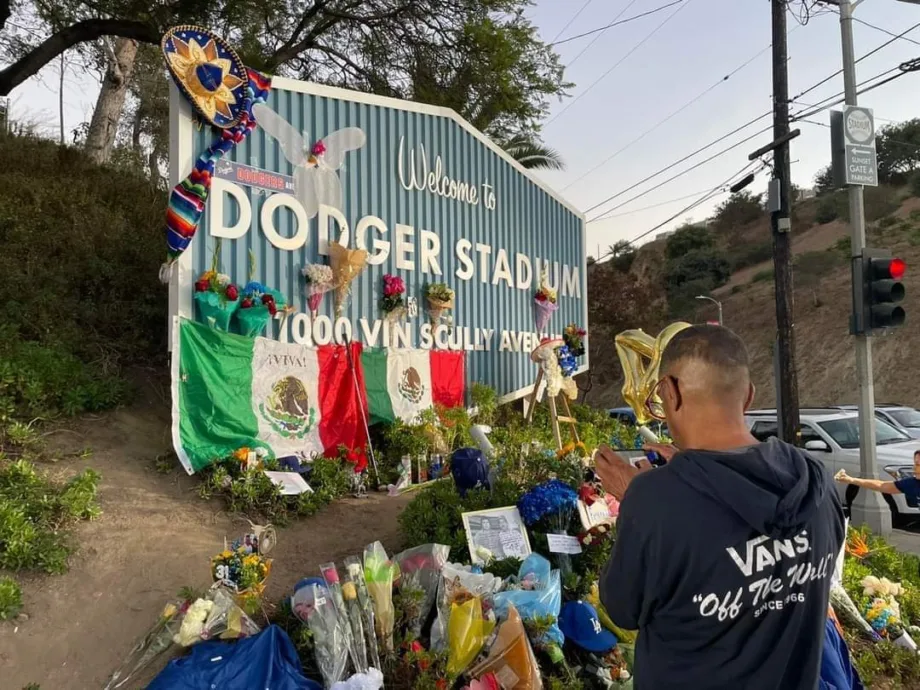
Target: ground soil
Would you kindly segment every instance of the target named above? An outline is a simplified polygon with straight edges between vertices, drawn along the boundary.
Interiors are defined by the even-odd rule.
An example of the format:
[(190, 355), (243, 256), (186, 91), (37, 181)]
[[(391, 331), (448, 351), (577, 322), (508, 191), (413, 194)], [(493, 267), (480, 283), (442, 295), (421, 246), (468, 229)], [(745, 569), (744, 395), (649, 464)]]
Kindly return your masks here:
[[(225, 513), (219, 501), (203, 502), (195, 492), (197, 481), (178, 468), (165, 473), (154, 468), (158, 455), (165, 457), (170, 446), (168, 406), (160, 395), (151, 394), (146, 402), (99, 417), (87, 418), (49, 435), (48, 442), (66, 452), (87, 447), (93, 450), (88, 458), (63, 460), (47, 469), (63, 478), (89, 466), (101, 473), (99, 500), (103, 513), (98, 520), (78, 526), (75, 532), (79, 547), (65, 576), (22, 576), (26, 618), (0, 625), (0, 687), (17, 690), (33, 682), (45, 690), (102, 688), (136, 642), (155, 622), (164, 604), (185, 585), (204, 590), (210, 583), (209, 558), (223, 547), (225, 537), (232, 540), (249, 530), (245, 519)], [(366, 544), (379, 539), (391, 554), (401, 545), (396, 518), (410, 498), (377, 494), (364, 499), (346, 499), (333, 504), (315, 516), (279, 530), (266, 600), (279, 600), (301, 577), (318, 574), (318, 564), (361, 552)], [(125, 687), (138, 689), (154, 672)]]

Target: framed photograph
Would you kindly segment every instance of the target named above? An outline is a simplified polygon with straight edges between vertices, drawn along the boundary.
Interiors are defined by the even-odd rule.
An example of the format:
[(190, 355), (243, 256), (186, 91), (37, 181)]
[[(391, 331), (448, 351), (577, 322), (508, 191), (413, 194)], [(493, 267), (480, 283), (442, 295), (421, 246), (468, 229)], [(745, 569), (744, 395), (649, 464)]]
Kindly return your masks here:
[(484, 565), (484, 560), (479, 553), (483, 550), (488, 551), (496, 561), (508, 558), (524, 559), (532, 553), (527, 532), (516, 506), (497, 508), (463, 513), (462, 518), (466, 534), (472, 563), (476, 565)]

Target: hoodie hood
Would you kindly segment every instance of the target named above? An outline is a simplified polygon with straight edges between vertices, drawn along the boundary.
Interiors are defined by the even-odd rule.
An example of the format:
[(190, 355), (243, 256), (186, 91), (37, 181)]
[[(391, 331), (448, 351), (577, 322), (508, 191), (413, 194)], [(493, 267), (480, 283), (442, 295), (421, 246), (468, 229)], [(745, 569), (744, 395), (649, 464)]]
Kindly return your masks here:
[(772, 437), (768, 442), (735, 451), (722, 452), (695, 450), (684, 451), (675, 456), (668, 467), (682, 481), (698, 492), (730, 508), (755, 531), (775, 539), (787, 539), (798, 533), (816, 513), (828, 489), (828, 480), (823, 466), (803, 451)]

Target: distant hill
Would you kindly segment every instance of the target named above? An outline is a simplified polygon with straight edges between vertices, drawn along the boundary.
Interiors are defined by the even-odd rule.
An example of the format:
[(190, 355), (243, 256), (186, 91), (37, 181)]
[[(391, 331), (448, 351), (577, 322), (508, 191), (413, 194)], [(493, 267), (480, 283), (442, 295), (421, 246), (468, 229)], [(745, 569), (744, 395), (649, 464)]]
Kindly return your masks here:
[[(839, 217), (820, 224), (834, 214), (846, 216), (846, 192), (837, 192), (797, 204), (793, 224), (795, 264), (795, 325), (800, 401), (809, 405), (853, 403), (857, 399), (853, 342), (847, 330), (850, 311), (849, 225)], [(669, 312), (664, 299), (665, 246), (669, 238), (640, 247), (625, 278), (609, 261), (589, 267), (590, 338), (592, 374), (578, 383), (586, 393), (585, 401), (596, 406), (621, 405), (622, 376), (612, 339), (623, 327), (641, 327), (651, 334), (680, 317), (698, 323), (717, 318), (715, 305), (692, 300), (697, 291), (683, 295), (691, 305), (681, 313)], [(866, 191), (869, 246), (888, 248), (906, 260), (907, 324), (890, 335), (873, 339), (876, 400), (920, 406), (920, 368), (910, 350), (920, 354), (920, 200), (899, 189), (881, 187)], [(774, 406), (773, 343), (776, 329), (769, 220), (765, 213), (751, 223), (712, 230), (717, 247), (734, 267), (728, 281), (711, 294), (723, 302), (724, 322), (743, 337), (751, 352), (758, 405)], [(617, 318), (621, 293), (609, 287), (630, 281), (643, 297), (644, 310), (630, 305), (624, 321)]]

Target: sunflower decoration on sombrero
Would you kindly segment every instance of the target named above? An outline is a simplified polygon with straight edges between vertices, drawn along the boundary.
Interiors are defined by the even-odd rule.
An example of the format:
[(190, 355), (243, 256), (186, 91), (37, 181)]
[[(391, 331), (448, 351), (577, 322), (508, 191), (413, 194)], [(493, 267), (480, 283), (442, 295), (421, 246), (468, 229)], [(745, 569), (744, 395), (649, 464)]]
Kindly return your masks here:
[(202, 28), (194, 26), (179, 26), (166, 31), (161, 44), (168, 69), (178, 87), (203, 120), (222, 130), (213, 143), (199, 156), (190, 174), (172, 190), (167, 211), (167, 260), (161, 268), (160, 279), (165, 283), (169, 282), (173, 266), (192, 241), (205, 208), (216, 162), (246, 138), (256, 126), (253, 105), (266, 102), (271, 84), (271, 78), (246, 67), (234, 50), (221, 38)]
[(191, 26), (179, 26), (168, 30), (161, 42), (168, 69), (185, 96), (207, 122), (221, 129), (229, 128), (238, 123), (242, 112), (241, 108), (248, 80), (247, 69), (238, 55), (223, 39), (199, 27)]

